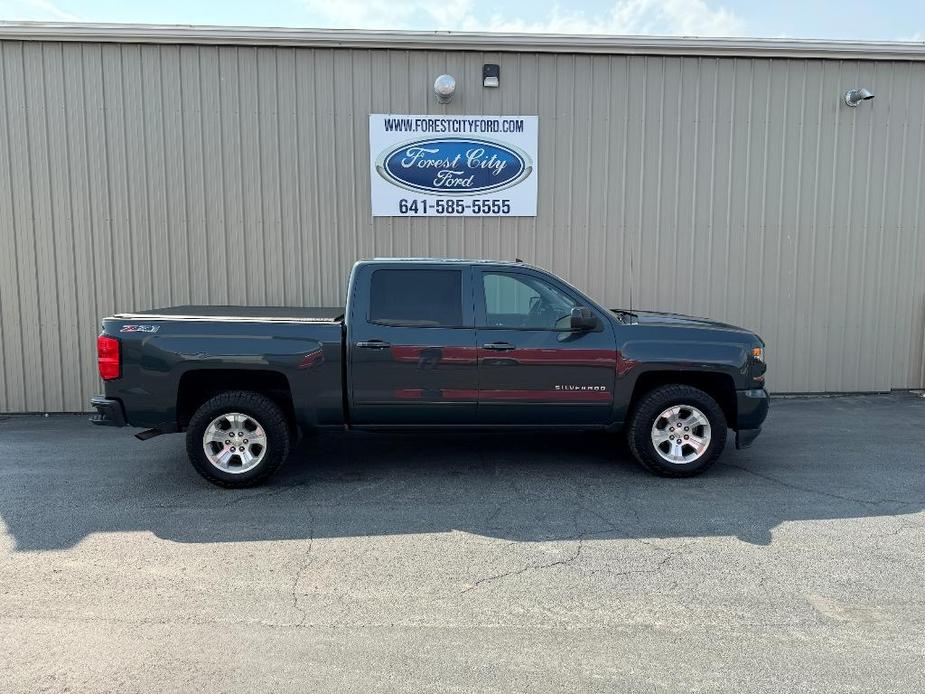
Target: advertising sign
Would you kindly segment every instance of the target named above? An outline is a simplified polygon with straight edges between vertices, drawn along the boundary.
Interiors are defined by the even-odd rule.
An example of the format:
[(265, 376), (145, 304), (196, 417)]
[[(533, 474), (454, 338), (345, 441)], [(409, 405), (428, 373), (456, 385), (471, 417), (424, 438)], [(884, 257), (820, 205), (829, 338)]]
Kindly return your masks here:
[(371, 192), (372, 215), (377, 216), (536, 216), (538, 116), (446, 116), (371, 114), (369, 122)]

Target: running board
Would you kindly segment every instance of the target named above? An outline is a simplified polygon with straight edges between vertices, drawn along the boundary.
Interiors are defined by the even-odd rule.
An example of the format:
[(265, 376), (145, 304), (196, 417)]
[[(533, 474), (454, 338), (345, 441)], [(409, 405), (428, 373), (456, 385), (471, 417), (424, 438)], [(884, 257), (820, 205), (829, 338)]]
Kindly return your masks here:
[(135, 438), (142, 441), (145, 441), (163, 434), (171, 433), (175, 433), (179, 431), (179, 428), (174, 424), (164, 424), (157, 427), (151, 428), (135, 434)]

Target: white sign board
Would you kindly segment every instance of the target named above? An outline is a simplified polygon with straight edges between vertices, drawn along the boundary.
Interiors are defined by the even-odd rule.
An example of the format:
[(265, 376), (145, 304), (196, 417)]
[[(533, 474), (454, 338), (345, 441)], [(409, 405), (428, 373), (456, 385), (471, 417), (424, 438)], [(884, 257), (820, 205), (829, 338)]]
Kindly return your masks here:
[(378, 216), (536, 216), (538, 116), (452, 116), (371, 114), (369, 123), (371, 192), (372, 214)]

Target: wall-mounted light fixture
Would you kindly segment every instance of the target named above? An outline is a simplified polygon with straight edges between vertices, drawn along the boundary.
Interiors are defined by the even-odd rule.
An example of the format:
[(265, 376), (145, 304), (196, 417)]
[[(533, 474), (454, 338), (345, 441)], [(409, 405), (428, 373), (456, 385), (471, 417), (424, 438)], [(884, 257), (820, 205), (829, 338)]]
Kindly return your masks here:
[(500, 86), (500, 65), (496, 64), (483, 64), (483, 87), (490, 88), (496, 88)]
[(450, 102), (456, 90), (456, 81), (454, 77), (448, 74), (444, 74), (437, 77), (434, 83), (433, 89), (439, 103), (445, 104)]
[(848, 107), (856, 107), (863, 101), (874, 99), (875, 95), (871, 91), (866, 88), (857, 88), (855, 89), (850, 89), (844, 93), (844, 101)]

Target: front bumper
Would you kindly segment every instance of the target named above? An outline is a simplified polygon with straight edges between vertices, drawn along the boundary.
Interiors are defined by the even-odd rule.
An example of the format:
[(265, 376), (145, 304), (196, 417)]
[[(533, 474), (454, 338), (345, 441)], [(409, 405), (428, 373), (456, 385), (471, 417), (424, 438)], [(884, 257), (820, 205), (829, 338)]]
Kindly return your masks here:
[(737, 391), (736, 444), (736, 449), (748, 448), (761, 432), (761, 426), (767, 416), (769, 408), (769, 394), (762, 388)]
[(90, 422), (95, 425), (104, 426), (125, 427), (126, 423), (123, 407), (121, 402), (117, 400), (109, 399), (103, 396), (93, 396), (91, 399), (91, 406), (97, 410), (96, 414), (91, 415)]
[(750, 447), (761, 431), (760, 426), (759, 428), (738, 430), (736, 433), (735, 445), (736, 449), (744, 449)]

